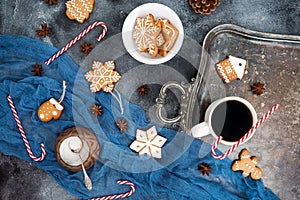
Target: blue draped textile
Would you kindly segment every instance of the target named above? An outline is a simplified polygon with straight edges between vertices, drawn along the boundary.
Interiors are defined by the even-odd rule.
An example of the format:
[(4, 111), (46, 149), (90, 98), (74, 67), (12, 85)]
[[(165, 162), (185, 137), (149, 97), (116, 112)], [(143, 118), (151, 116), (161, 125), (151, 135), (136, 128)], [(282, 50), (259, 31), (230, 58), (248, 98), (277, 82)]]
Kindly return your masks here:
[[(45, 61), (58, 50), (45, 43), (24, 37), (18, 36), (0, 35), (0, 151), (6, 155), (12, 155), (34, 163), (37, 167), (46, 171), (63, 187), (69, 192), (84, 199), (126, 192), (130, 190), (129, 186), (116, 184), (117, 180), (129, 180), (135, 184), (137, 190), (129, 199), (266, 199), (279, 199), (273, 192), (264, 186), (262, 181), (253, 181), (250, 177), (244, 178), (240, 172), (232, 172), (231, 167), (232, 160), (228, 159), (220, 161), (213, 158), (210, 153), (211, 145), (172, 130), (156, 127), (160, 135), (168, 139), (162, 150), (162, 159), (157, 159), (146, 156), (141, 156), (129, 149), (129, 145), (135, 140), (135, 133), (137, 128), (144, 130), (152, 126), (146, 119), (143, 110), (138, 106), (132, 104), (122, 97), (125, 114), (121, 114), (117, 101), (109, 94), (102, 92), (90, 93), (89, 84), (84, 77), (86, 70), (79, 68), (65, 53), (48, 66), (44, 65)], [(55, 155), (55, 143), (58, 136), (63, 130), (75, 126), (86, 127), (94, 132), (100, 144), (100, 155), (93, 167), (87, 170), (93, 182), (93, 189), (89, 192), (84, 185), (82, 172), (73, 173), (63, 168), (57, 161)], [(60, 98), (63, 79), (68, 83), (65, 97), (62, 103), (65, 108), (60, 119), (44, 123), (37, 118), (37, 110), (40, 104), (51, 97)], [(35, 162), (31, 160), (27, 153), (6, 98), (9, 94), (12, 97), (26, 133), (33, 152), (38, 158), (41, 152), (39, 144), (44, 142), (48, 156), (41, 162)], [(121, 134), (115, 125), (117, 119), (124, 117), (129, 123), (128, 131)], [(203, 176), (198, 170), (198, 164), (203, 162), (208, 163), (214, 171), (208, 176)], [(94, 103), (103, 105), (103, 115), (96, 117), (90, 113), (90, 108)], [(32, 67), (37, 63), (42, 64), (44, 71), (42, 76), (33, 76)], [(117, 68), (121, 68), (122, 64), (117, 64)]]

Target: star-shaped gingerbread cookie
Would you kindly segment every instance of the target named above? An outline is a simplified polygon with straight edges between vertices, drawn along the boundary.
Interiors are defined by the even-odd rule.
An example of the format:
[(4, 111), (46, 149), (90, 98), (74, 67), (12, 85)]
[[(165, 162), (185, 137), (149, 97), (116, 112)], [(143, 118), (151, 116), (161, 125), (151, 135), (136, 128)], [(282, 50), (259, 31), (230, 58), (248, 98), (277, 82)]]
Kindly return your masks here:
[(250, 177), (254, 180), (257, 180), (261, 178), (262, 176), (262, 170), (258, 167), (256, 165), (258, 161), (258, 158), (255, 156), (251, 156), (250, 157), (249, 152), (247, 149), (243, 149), (240, 153), (239, 155), (239, 159), (233, 161), (232, 166), (232, 170), (235, 171), (243, 171), (242, 175), (245, 177), (247, 177), (250, 173)]

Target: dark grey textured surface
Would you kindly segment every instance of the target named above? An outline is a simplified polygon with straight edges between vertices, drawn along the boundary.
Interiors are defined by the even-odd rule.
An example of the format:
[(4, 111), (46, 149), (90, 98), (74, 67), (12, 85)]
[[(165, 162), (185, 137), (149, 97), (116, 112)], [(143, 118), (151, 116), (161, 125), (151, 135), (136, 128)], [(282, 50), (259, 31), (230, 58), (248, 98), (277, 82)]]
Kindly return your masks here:
[[(130, 11), (141, 4), (155, 1), (129, 0), (99, 0), (95, 2), (94, 10), (89, 19), (83, 24), (79, 24), (74, 21), (70, 21), (65, 15), (65, 1), (58, 0), (57, 5), (50, 6), (41, 0), (1, 0), (0, 5), (1, 12), (0, 21), (0, 34), (23, 35), (44, 41), (58, 48), (61, 48), (91, 23), (95, 21), (105, 21), (108, 25), (109, 31), (105, 40), (121, 32), (123, 22)], [(300, 35), (300, 2), (296, 1), (284, 0), (280, 1), (276, 0), (254, 0), (250, 1), (242, 0), (221, 0), (221, 3), (214, 13), (206, 16), (195, 14), (190, 7), (187, 0), (182, 1), (160, 0), (155, 2), (163, 3), (173, 9), (179, 16), (182, 21), (186, 35), (201, 44), (207, 32), (214, 27), (220, 24), (226, 23), (230, 23), (242, 26), (246, 28), (259, 31), (275, 33)], [(14, 157), (6, 156), (0, 154), (0, 199), (6, 200), (11, 199), (31, 199), (42, 200), (51, 199), (55, 200), (62, 199), (76, 199), (59, 186), (49, 175), (33, 166), (33, 164), (26, 162)], [(156, 85), (151, 85), (151, 91), (148, 95), (146, 100), (142, 99), (135, 94), (129, 100), (140, 105), (147, 110), (154, 104), (154, 100), (158, 93), (159, 87)], [(195, 69), (191, 68), (179, 67), (187, 65), (175, 59), (171, 61), (167, 64), (181, 73), (189, 80), (195, 73)], [(295, 188), (284, 194), (280, 193), (280, 187), (289, 187), (287, 183), (279, 182), (283, 185), (271, 189), (283, 199), (300, 199), (299, 187)], [(122, 74), (128, 71), (139, 64), (126, 54), (124, 58), (120, 58), (115, 62), (125, 62), (128, 64), (116, 69)], [(81, 64), (85, 59), (84, 55), (79, 52), (79, 45), (84, 42), (82, 40), (67, 52), (73, 58), (76, 63)], [(35, 31), (43, 21), (49, 24), (50, 30), (50, 34), (45, 38), (39, 38)], [(83, 39), (97, 46), (96, 38), (100, 32), (93, 30)], [(299, 103), (299, 99), (294, 99), (291, 94), (285, 101), (291, 105), (295, 105), (295, 101)], [(299, 92), (299, 83), (295, 90)], [(284, 148), (288, 148), (289, 144), (285, 144)], [(283, 88), (288, 84), (282, 84)], [(299, 179), (299, 176), (294, 179)]]

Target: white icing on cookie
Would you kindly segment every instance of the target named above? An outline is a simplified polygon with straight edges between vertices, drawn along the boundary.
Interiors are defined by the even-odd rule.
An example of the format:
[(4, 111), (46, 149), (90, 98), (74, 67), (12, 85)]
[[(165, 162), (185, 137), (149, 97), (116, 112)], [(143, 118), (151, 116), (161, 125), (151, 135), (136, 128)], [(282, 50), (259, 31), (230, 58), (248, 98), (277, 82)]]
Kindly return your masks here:
[(85, 19), (88, 19), (90, 13), (92, 12), (93, 8), (94, 0), (71, 0), (66, 3), (67, 10), (66, 12), (68, 17), (69, 15), (71, 19), (76, 19), (79, 23), (83, 23)]
[(135, 41), (138, 47), (139, 51), (143, 51), (148, 50), (149, 54), (152, 55), (158, 54), (157, 53), (156, 38), (159, 34), (161, 29), (158, 25), (154, 23), (154, 19), (153, 15), (149, 14), (146, 17), (142, 18), (137, 18), (133, 33), (133, 38)]
[(246, 60), (232, 56), (229, 56), (229, 60), (238, 78), (238, 79), (242, 79), (245, 73), (246, 64)]

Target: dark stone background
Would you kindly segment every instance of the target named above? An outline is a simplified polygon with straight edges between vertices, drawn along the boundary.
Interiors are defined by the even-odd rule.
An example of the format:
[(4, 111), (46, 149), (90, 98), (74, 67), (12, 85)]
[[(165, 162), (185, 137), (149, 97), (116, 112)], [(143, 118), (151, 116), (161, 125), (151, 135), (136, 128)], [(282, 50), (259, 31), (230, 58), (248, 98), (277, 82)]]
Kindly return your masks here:
[[(217, 25), (228, 23), (235, 24), (253, 30), (272, 33), (300, 35), (300, 1), (280, 0), (254, 0), (250, 1), (242, 0), (221, 0), (221, 4), (217, 8), (215, 12), (209, 15), (203, 15), (195, 14), (190, 7), (187, 0), (165, 0), (153, 1), (131, 0), (96, 0), (93, 12), (85, 23), (79, 24), (74, 21), (70, 21), (65, 15), (65, 1), (58, 0), (58, 4), (50, 6), (42, 0), (1, 0), (0, 5), (1, 12), (0, 19), (0, 34), (22, 35), (41, 40), (54, 46), (60, 49), (90, 24), (95, 21), (102, 21), (107, 23), (109, 30), (107, 35), (104, 40), (121, 32), (123, 22), (130, 11), (141, 4), (148, 2), (157, 2), (165, 4), (174, 10), (179, 16), (182, 21), (184, 27), (185, 35), (191, 38), (201, 44), (207, 32)], [(52, 199), (54, 200), (73, 199), (77, 198), (69, 194), (55, 182), (54, 182), (50, 176), (43, 171), (37, 168), (31, 163), (25, 162), (17, 158), (0, 154), (0, 199), (4, 200), (13, 199), (32, 199), (40, 200)], [(151, 88), (151, 92), (148, 97), (150, 100), (144, 102), (136, 95), (131, 98), (132, 102), (137, 103), (142, 101), (141, 106), (146, 109), (154, 104), (154, 100), (158, 93), (160, 87), (154, 84)], [(83, 43), (82, 39), (67, 52), (72, 57), (76, 63), (80, 64), (84, 61), (85, 57), (79, 50), (79, 45)], [(35, 32), (44, 21), (50, 26), (50, 34), (45, 38), (39, 38)], [(292, 189), (289, 194), (285, 194), (275, 191), (281, 198), (288, 199), (300, 199), (299, 187)], [(95, 39), (98, 35), (100, 31), (91, 31), (84, 39), (97, 47), (97, 43)], [(185, 70), (179, 67), (175, 70), (182, 70), (182, 72), (188, 79), (195, 75), (195, 70)], [(128, 54), (125, 58), (130, 64), (137, 63)], [(129, 70), (131, 65), (127, 65), (127, 67), (120, 69), (121, 74)], [(179, 108), (175, 101), (175, 109), (176, 112)], [(281, 187), (288, 187), (288, 184)], [(299, 176), (294, 178), (299, 179)]]

